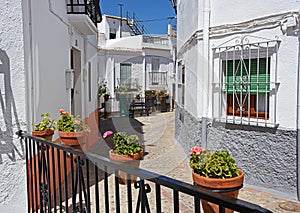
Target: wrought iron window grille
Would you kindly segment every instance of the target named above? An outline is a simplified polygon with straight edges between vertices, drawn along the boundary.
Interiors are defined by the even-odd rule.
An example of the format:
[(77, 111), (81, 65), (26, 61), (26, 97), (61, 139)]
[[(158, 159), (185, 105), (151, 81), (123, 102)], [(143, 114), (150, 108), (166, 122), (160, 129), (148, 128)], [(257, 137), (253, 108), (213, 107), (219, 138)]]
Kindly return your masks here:
[(213, 116), (214, 120), (237, 124), (248, 125), (253, 125), (271, 127), (277, 127), (276, 116), (277, 92), (279, 84), (277, 80), (277, 64), (278, 50), (280, 43), (279, 39), (269, 39), (247, 35), (236, 37), (218, 46), (213, 48), (213, 83), (212, 106)]

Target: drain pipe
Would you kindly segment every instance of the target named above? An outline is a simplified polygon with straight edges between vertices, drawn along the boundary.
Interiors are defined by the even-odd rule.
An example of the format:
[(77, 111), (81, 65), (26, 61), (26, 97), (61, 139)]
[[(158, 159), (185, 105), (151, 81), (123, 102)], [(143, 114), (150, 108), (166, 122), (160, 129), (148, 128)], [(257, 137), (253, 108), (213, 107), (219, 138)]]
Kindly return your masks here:
[(210, 0), (204, 0), (203, 8), (203, 46), (202, 50), (203, 55), (202, 72), (202, 85), (200, 85), (202, 88), (202, 92), (203, 96), (202, 101), (202, 110), (201, 135), (202, 146), (207, 149), (207, 124), (208, 112), (209, 82), (209, 37), (210, 15)]
[(26, 113), (27, 127), (26, 125), (27, 130), (31, 130), (31, 125), (28, 124), (31, 123), (35, 121), (35, 97), (34, 86), (35, 88), (34, 81), (34, 56), (33, 49), (34, 51), (33, 44), (33, 30), (32, 23), (33, 25), (32, 14), (32, 2), (33, 1), (29, 0), (27, 5), (28, 21), (28, 44), (29, 42), (28, 49), (28, 54), (24, 54), (24, 55), (28, 55), (29, 60), (28, 61), (28, 65), (25, 65), (25, 71), (27, 68), (26, 81), (26, 86), (25, 84), (26, 92), (26, 101), (25, 99), (26, 105)]
[[(298, 58), (298, 64), (297, 89), (297, 122), (296, 126), (297, 130), (296, 143), (297, 143), (296, 147), (297, 169), (297, 197), (299, 202), (300, 200), (300, 155), (299, 157), (300, 153), (300, 49), (299, 47)], [(300, 43), (300, 36), (298, 40), (298, 46)]]

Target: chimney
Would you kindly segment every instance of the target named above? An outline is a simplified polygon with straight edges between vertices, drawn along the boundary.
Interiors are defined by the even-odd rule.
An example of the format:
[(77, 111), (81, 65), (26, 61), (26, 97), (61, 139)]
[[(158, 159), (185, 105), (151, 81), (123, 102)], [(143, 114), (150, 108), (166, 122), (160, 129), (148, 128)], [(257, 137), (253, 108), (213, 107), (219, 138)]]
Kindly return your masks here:
[(169, 23), (168, 26), (168, 35), (171, 35), (172, 33), (172, 24)]

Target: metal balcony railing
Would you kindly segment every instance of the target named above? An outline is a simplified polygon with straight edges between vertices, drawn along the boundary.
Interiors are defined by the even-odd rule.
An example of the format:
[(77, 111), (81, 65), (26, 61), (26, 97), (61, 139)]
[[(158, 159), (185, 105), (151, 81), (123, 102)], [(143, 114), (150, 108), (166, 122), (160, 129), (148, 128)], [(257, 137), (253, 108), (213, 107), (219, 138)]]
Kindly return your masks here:
[(167, 38), (165, 38), (157, 36), (143, 36), (143, 42), (146, 43), (154, 44), (165, 45), (169, 45), (169, 39)]
[[(220, 206), (220, 212), (225, 212), (225, 207), (239, 212), (248, 213), (261, 212), (270, 213), (271, 211), (254, 204), (244, 201), (227, 197), (213, 192), (207, 189), (173, 179), (154, 173), (145, 170), (132, 167), (126, 164), (116, 163), (103, 156), (96, 154), (93, 149), (87, 149), (83, 152), (80, 148), (64, 146), (59, 143), (45, 140), (41, 138), (37, 138), (19, 130), (18, 135), (21, 141), (25, 143), (26, 155), (26, 159), (28, 208), (27, 212), (95, 212), (124, 212), (133, 213), (135, 204), (135, 212), (164, 212), (163, 205), (167, 201), (168, 212), (181, 212), (181, 203), (185, 199), (191, 199), (191, 208), (194, 208), (193, 212), (200, 212), (200, 198), (216, 204)], [(119, 185), (119, 178), (117, 175), (119, 170), (127, 172), (127, 185)], [(138, 177), (137, 182), (131, 185), (130, 174)]]
[(167, 72), (149, 72), (149, 84), (153, 86), (163, 86), (167, 85)]
[(126, 17), (127, 23), (128, 25), (131, 29), (135, 36), (136, 35), (147, 35), (151, 33), (146, 29), (146, 28), (141, 22), (139, 18), (135, 15), (135, 13), (134, 12), (132, 16), (131, 16), (129, 12), (127, 10)]
[(100, 8), (99, 4), (99, 0), (68, 0), (67, 5), (67, 14), (85, 14), (89, 16), (89, 17), (96, 26), (97, 26), (97, 23), (99, 23), (102, 21), (102, 17)]

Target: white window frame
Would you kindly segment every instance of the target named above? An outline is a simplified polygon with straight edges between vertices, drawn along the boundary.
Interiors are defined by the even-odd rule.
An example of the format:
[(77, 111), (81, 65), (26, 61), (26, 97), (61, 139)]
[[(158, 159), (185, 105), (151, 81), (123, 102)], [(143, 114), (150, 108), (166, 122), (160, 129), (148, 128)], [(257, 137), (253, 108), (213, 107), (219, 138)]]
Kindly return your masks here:
[[(277, 81), (277, 65), (278, 49), (280, 41), (277, 39), (274, 40), (246, 35), (247, 36), (238, 36), (214, 48), (213, 49), (213, 73), (214, 71), (212, 90), (212, 115), (214, 120), (229, 123), (245, 125), (250, 125), (270, 127), (277, 127), (276, 114), (277, 91), (279, 84)], [(267, 89), (263, 92), (264, 96), (269, 98), (269, 103), (264, 105), (268, 108), (268, 115), (265, 113), (263, 118), (257, 113), (250, 112), (250, 103), (253, 107), (253, 96), (258, 97), (262, 93), (258, 85), (265, 85)], [(256, 75), (259, 75), (259, 59), (263, 58), (266, 58), (266, 69), (270, 77), (266, 77), (266, 83), (258, 81), (255, 82), (251, 80), (251, 74), (253, 79), (254, 75), (250, 70), (254, 71), (250, 64), (252, 64), (251, 60), (256, 60), (258, 63), (258, 70)], [(222, 66), (227, 66), (228, 61), (234, 61), (236, 60), (241, 62), (241, 63), (247, 60), (249, 67), (244, 67), (247, 77), (243, 76), (243, 71), (238, 72), (241, 76), (230, 76), (233, 80), (229, 82), (225, 76), (224, 72), (228, 72), (230, 68)], [(227, 97), (230, 97), (230, 94), (232, 98), (237, 97), (237, 100), (247, 101), (243, 103), (239, 102), (238, 105), (241, 110), (238, 110), (239, 114), (233, 109), (233, 113), (229, 113)], [(256, 107), (257, 109), (259, 99), (256, 97)], [(229, 85), (233, 88), (231, 92), (228, 92)], [(252, 90), (255, 85), (257, 86), (257, 90)], [(245, 103), (249, 103), (245, 111)], [(242, 89), (237, 89), (234, 87), (239, 87)], [(233, 73), (235, 69), (233, 64)], [(236, 103), (233, 99), (233, 105)]]
[(177, 87), (178, 87), (177, 98), (177, 103), (183, 107), (185, 103), (185, 86), (186, 72), (185, 65), (183, 63), (179, 62), (178, 65), (177, 82), (178, 82)]

